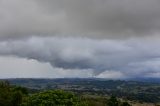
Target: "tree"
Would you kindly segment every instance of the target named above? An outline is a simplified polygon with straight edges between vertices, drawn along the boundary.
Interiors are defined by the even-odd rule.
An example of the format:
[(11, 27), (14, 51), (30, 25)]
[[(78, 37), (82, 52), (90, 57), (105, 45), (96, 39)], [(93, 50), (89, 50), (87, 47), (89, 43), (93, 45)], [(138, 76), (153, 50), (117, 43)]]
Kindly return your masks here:
[(13, 106), (19, 106), (21, 104), (23, 95), (22, 92), (18, 91), (15, 91), (14, 93), (13, 91), (12, 98), (11, 102)]
[(120, 106), (132, 106), (127, 102), (122, 102)]
[(8, 81), (1, 81), (0, 84), (0, 106), (19, 106), (22, 102), (22, 98), (23, 100), (24, 95), (27, 95), (28, 94), (26, 89), (22, 87), (18, 87), (14, 86), (16, 87), (10, 85)]
[(115, 96), (111, 96), (107, 103), (108, 106), (119, 106), (119, 103), (116, 97)]
[(8, 81), (4, 81), (0, 82), (0, 106), (11, 106), (11, 92), (10, 88), (9, 83)]
[(46, 91), (38, 93), (31, 95), (25, 103), (22, 104), (25, 106), (85, 106), (85, 103), (82, 103), (77, 96), (76, 96), (72, 93), (71, 92), (67, 92), (60, 90), (50, 90)]
[(107, 103), (107, 106), (131, 106), (128, 102), (124, 102), (117, 100), (118, 99), (114, 96), (111, 96)]

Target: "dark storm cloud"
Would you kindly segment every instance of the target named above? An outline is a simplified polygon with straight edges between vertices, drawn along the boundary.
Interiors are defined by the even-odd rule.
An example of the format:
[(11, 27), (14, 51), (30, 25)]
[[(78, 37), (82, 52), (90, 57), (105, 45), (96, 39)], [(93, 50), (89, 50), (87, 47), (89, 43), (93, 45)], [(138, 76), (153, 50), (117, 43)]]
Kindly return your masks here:
[(56, 0), (0, 0), (0, 38), (13, 38), (26, 37), (34, 35), (45, 36), (79, 36), (103, 38), (126, 38), (126, 37), (151, 35), (155, 33), (159, 33), (160, 25), (160, 0), (60, 0), (62, 1)]
[(6, 41), (0, 42), (0, 55), (4, 55), (7, 56), (9, 55), (18, 57), (23, 58), (34, 59), (39, 61), (42, 62), (50, 63), (53, 67), (61, 68), (65, 70), (67, 69), (72, 70), (76, 69), (81, 70), (92, 70), (94, 73), (94, 75), (98, 75), (107, 71), (112, 74), (117, 75), (118, 71), (118, 75), (122, 76), (133, 77), (139, 77), (148, 76), (152, 73), (160, 73), (159, 71), (160, 65), (160, 50), (159, 48), (160, 44), (158, 40), (155, 40), (155, 42), (151, 42), (153, 41), (149, 39), (141, 39), (119, 40), (96, 40), (84, 38), (60, 38), (54, 37), (44, 38), (34, 37), (27, 40)]
[(0, 56), (14, 56), (20, 58), (34, 59), (40, 62), (50, 63), (55, 68), (59, 68), (62, 70), (79, 70), (88, 70), (93, 71), (95, 75), (102, 77), (109, 76), (126, 77), (150, 76), (148, 77), (160, 75), (160, 48), (160, 37), (160, 1), (158, 0), (0, 0)]

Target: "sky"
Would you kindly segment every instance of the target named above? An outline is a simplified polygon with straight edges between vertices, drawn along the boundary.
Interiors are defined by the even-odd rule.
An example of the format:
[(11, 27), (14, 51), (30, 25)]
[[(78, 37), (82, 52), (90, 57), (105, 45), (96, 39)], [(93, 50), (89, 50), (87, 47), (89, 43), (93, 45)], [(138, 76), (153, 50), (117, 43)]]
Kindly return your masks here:
[(86, 78), (90, 77), (99, 78), (123, 79), (130, 78), (160, 78), (160, 5), (160, 0), (0, 0), (0, 78)]

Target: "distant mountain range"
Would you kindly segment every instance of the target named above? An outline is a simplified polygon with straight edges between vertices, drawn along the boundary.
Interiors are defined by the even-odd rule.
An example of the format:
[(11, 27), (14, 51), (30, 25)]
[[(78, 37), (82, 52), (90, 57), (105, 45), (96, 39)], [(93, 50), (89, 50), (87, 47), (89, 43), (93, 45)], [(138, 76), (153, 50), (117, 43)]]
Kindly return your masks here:
[(37, 80), (42, 81), (42, 82), (46, 80), (66, 80), (64, 79), (71, 80), (97, 80), (102, 81), (113, 80), (117, 81), (115, 80), (126, 81), (130, 81), (145, 82), (156, 83), (160, 83), (160, 78), (135, 78), (121, 79), (114, 79), (100, 78), (6, 78), (4, 79), (0, 79), (1, 80), (11, 80), (9, 81), (14, 80), (18, 81), (19, 79), (19, 81), (26, 80), (32, 80), (30, 79), (35, 80), (33, 79)]
[(160, 83), (160, 78), (130, 78), (132, 79), (127, 79), (127, 81), (132, 81), (145, 82), (158, 83)]

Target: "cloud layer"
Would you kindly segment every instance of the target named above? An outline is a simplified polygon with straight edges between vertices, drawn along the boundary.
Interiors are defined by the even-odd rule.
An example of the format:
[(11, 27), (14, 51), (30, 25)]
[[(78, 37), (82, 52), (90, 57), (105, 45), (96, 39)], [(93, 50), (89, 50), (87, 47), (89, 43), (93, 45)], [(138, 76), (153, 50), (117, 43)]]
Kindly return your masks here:
[(122, 77), (158, 77), (160, 74), (159, 68), (160, 68), (160, 29), (160, 0), (0, 0), (0, 56), (13, 56), (17, 58), (32, 59), (36, 60), (42, 63), (49, 63), (55, 70), (55, 68), (64, 72), (64, 70), (69, 70), (69, 72), (76, 70), (78, 74), (82, 70), (91, 73), (97, 77), (103, 77), (107, 76), (112, 78), (115, 77), (119, 78)]
[(49, 63), (45, 63), (39, 62), (35, 60), (31, 59), (29, 60), (25, 58), (20, 58), (9, 56), (0, 56), (0, 78), (68, 78), (72, 77), (81, 78), (91, 77), (92, 75), (92, 71), (90, 70), (84, 70), (72, 69), (74, 70), (67, 69), (67, 70), (62, 68), (58, 68), (52, 67)]
[(38, 61), (43, 62), (50, 63), (53, 67), (57, 68), (61, 68), (65, 70), (76, 70), (74, 69), (81, 70), (92, 70), (94, 75), (96, 76), (106, 71), (117, 72), (126, 77), (137, 77), (152, 76), (152, 74), (157, 73), (155, 74), (160, 73), (159, 69), (160, 67), (160, 50), (159, 48), (160, 44), (158, 39), (155, 39), (153, 43), (151, 39), (139, 39), (117, 40), (99, 40), (84, 38), (69, 38), (49, 37), (45, 38), (41, 37), (32, 37), (32, 38), (21, 40), (4, 41), (0, 42), (0, 55), (10, 56), (14, 56), (22, 58), (34, 59)]
[(146, 36), (146, 35), (150, 36), (155, 33), (159, 33), (160, 25), (160, 0), (120, 0), (122, 1), (116, 0), (75, 0), (60, 0), (62, 1), (54, 0), (11, 0), (13, 1), (7, 0), (0, 0), (0, 39), (12, 38), (27, 37), (34, 35), (41, 36), (81, 36), (99, 38), (123, 38), (137, 36)]

